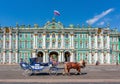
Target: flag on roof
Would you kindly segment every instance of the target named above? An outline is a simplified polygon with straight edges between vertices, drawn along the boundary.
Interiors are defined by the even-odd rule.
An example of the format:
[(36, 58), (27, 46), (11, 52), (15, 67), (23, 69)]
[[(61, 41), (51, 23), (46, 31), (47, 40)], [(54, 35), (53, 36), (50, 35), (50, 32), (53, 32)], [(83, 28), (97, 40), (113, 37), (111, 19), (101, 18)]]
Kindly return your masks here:
[(60, 14), (60, 12), (56, 10), (54, 10), (54, 15), (59, 16)]

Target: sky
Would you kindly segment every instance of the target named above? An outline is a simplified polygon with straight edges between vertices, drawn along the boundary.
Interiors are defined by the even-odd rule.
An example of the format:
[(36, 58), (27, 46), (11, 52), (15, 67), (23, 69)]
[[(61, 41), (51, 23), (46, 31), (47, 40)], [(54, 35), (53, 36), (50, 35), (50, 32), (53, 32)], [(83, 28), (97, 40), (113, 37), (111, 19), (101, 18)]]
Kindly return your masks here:
[[(116, 29), (120, 30), (120, 0), (0, 0), (0, 23), (2, 27), (7, 26), (15, 26), (17, 22), (20, 25), (32, 25), (37, 24), (41, 27), (43, 27), (47, 21), (51, 21), (53, 17), (57, 18), (56, 19), (56, 21), (60, 21), (63, 25), (67, 27), (68, 26), (71, 24), (74, 24), (75, 26), (80, 25), (80, 26), (85, 25), (90, 25), (94, 27), (105, 27), (109, 24), (111, 29), (114, 28), (118, 28)], [(56, 10), (60, 12), (60, 16), (55, 16), (53, 11)]]

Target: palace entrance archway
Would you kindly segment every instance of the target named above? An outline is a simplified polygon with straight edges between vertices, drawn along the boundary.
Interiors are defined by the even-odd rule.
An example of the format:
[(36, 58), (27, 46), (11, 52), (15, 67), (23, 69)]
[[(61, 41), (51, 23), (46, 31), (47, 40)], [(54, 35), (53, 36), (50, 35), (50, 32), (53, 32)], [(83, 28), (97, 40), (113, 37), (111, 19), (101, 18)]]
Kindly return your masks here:
[(65, 52), (64, 56), (65, 60), (65, 62), (70, 62), (70, 52), (66, 51), (68, 52)]
[(58, 61), (58, 52), (54, 51), (52, 51), (51, 53), (50, 51), (49, 57), (57, 61)]
[(41, 51), (40, 50), (37, 54), (37, 62), (43, 62), (43, 52)]

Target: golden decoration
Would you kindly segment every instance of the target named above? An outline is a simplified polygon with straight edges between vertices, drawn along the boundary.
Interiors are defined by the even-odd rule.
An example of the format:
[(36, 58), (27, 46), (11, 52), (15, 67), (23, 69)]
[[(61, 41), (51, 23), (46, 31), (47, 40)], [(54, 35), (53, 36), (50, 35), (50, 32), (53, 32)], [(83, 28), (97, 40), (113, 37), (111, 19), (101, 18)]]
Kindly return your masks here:
[(9, 28), (6, 28), (6, 33), (9, 33), (10, 32)]
[(70, 34), (72, 36), (75, 34)]
[(39, 34), (34, 34), (36, 36)]
[(55, 26), (52, 26), (53, 29), (55, 29)]
[(98, 30), (98, 34), (100, 34), (102, 30), (99, 28)]

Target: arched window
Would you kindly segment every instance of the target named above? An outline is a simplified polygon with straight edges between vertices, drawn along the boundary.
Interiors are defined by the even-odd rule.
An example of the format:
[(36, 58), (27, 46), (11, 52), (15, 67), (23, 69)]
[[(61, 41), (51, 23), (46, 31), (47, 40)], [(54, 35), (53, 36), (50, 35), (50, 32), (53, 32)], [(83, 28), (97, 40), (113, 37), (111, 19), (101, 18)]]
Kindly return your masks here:
[(62, 35), (58, 34), (58, 38), (61, 38), (61, 36)]
[(74, 34), (74, 37), (77, 38), (77, 34)]
[(52, 38), (55, 38), (55, 34), (52, 34)]
[(39, 38), (41, 38), (41, 34), (39, 34)]
[(47, 38), (51, 37), (49, 36), (51, 35), (47, 34)]
[(67, 33), (65, 37), (68, 38), (68, 34)]
[(22, 34), (19, 34), (20, 38), (22, 38)]

